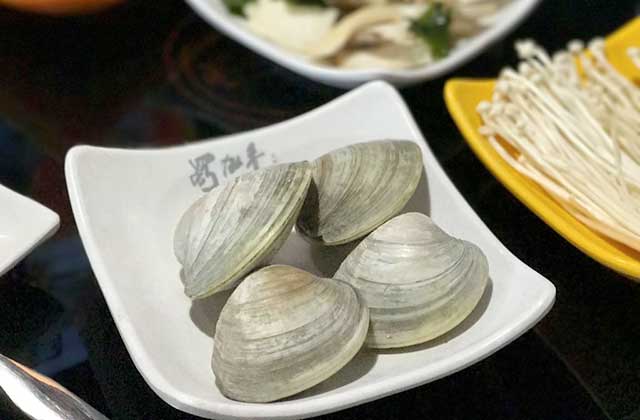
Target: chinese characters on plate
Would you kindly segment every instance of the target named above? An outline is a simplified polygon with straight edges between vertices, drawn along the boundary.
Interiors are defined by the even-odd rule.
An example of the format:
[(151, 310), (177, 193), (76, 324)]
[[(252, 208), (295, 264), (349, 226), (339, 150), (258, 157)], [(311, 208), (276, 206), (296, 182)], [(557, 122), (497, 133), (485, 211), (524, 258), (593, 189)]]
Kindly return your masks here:
[[(265, 153), (258, 150), (252, 141), (247, 145), (244, 155), (236, 154), (238, 155), (226, 154), (222, 159), (211, 153), (206, 153), (189, 160), (192, 171), (189, 177), (192, 185), (199, 188), (204, 192), (208, 192), (219, 185), (220, 183), (233, 175), (238, 171), (247, 170), (256, 170), (266, 163), (267, 157)], [(272, 164), (277, 162), (275, 156), (271, 155)]]

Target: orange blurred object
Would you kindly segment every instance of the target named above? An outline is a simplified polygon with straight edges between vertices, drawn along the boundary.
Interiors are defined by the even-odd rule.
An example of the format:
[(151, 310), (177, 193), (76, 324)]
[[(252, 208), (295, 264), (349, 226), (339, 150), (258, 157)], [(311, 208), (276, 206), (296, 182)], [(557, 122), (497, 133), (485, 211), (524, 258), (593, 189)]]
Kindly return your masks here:
[(52, 15), (64, 15), (85, 14), (97, 12), (120, 3), (124, 2), (124, 0), (0, 0), (0, 6), (4, 6), (17, 9), (28, 12), (38, 13)]

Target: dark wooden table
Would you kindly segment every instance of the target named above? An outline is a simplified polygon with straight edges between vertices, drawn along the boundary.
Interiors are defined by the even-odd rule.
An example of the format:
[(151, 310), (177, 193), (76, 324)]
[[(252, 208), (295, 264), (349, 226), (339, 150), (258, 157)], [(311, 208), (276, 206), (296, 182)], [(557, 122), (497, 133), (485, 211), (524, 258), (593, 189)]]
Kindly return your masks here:
[[(119, 8), (93, 16), (54, 19), (21, 14), (0, 8), (0, 182), (43, 203), (62, 215), (59, 233), (0, 280), (0, 352), (53, 377), (113, 419), (185, 419), (194, 418), (171, 408), (149, 389), (131, 362), (92, 273), (75, 226), (64, 181), (63, 164), (66, 151), (77, 143), (132, 147), (164, 146), (263, 126), (295, 116), (340, 95), (343, 91), (310, 82), (261, 58), (214, 31), (194, 15), (180, 0), (130, 1)], [(444, 78), (401, 91), (430, 145), (450, 177), (482, 219), (514, 254), (554, 283), (558, 291), (555, 307), (533, 330), (489, 358), (461, 372), (404, 393), (323, 417), (329, 419), (640, 419), (640, 287), (583, 255), (528, 211), (488, 173), (467, 147), (446, 111), (442, 96)], [(634, 16), (640, 5), (637, 0), (544, 0), (538, 10), (508, 38), (450, 76), (494, 76), (503, 65), (516, 63), (512, 46), (515, 39), (531, 36), (550, 49), (562, 48), (570, 39), (605, 35)]]

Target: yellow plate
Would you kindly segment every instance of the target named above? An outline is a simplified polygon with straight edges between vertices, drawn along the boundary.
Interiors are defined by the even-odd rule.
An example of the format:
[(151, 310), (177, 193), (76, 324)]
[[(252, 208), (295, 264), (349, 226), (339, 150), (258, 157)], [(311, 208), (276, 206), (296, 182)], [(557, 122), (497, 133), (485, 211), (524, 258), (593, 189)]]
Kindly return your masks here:
[[(540, 187), (535, 183), (519, 173), (501, 158), (484, 137), (478, 133), (481, 120), (475, 109), (478, 103), (483, 100), (491, 100), (495, 81), (491, 79), (451, 79), (446, 83), (444, 93), (447, 106), (455, 122), (474, 152), (499, 181), (507, 188), (524, 204), (557, 232), (575, 246), (600, 263), (640, 282), (640, 253), (602, 236), (588, 228), (568, 213)], [(640, 18), (635, 18), (606, 39), (607, 54), (612, 64), (625, 75), (636, 82), (640, 81), (640, 72), (626, 55), (626, 49), (631, 46), (640, 46)]]

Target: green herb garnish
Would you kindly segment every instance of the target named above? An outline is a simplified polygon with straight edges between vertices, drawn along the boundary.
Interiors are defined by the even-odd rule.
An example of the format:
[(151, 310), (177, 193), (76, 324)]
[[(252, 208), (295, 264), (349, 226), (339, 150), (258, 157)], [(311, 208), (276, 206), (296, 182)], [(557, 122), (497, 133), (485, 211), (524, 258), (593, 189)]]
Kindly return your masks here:
[(412, 21), (410, 29), (430, 46), (433, 56), (437, 58), (441, 58), (448, 55), (450, 48), (450, 37), (449, 28), (451, 20), (451, 10), (440, 3), (434, 3), (417, 19)]
[(231, 13), (238, 15), (244, 16), (244, 14), (243, 10), (245, 5), (250, 3), (254, 1), (255, 0), (223, 0), (224, 3)]

